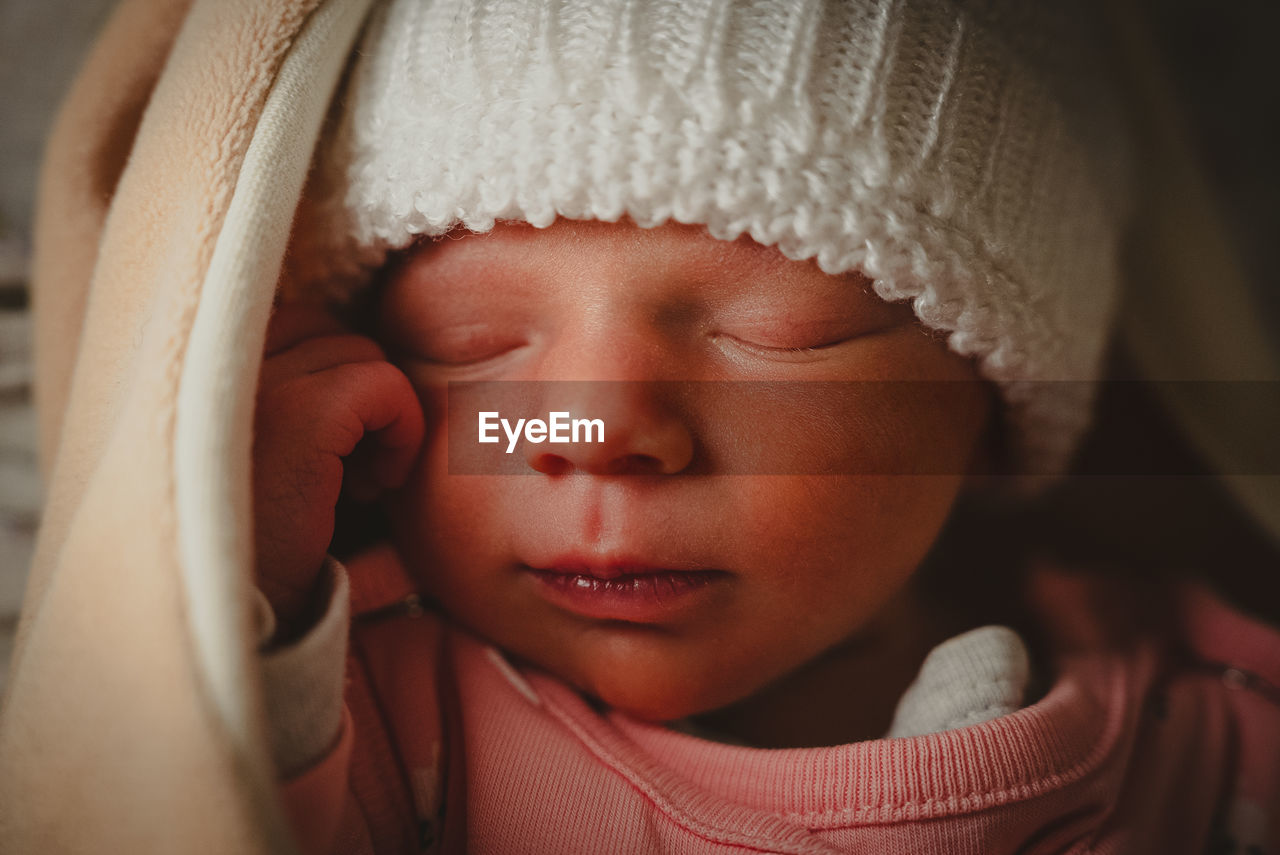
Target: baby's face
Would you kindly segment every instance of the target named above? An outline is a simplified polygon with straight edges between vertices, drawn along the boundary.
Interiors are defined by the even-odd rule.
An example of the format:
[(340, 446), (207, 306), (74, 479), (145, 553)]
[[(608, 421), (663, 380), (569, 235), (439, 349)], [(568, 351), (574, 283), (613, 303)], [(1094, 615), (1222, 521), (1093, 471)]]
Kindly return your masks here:
[[(700, 228), (559, 221), (548, 229), (503, 224), (490, 233), (423, 245), (394, 269), (379, 307), (380, 336), (418, 389), (427, 416), (428, 438), (409, 482), (387, 502), (401, 555), (454, 618), (508, 652), (558, 675), (605, 702), (643, 717), (665, 720), (703, 712), (737, 701), (858, 633), (902, 589), (935, 539), (964, 481), (990, 408), (990, 393), (969, 364), (920, 327), (909, 307), (881, 302), (858, 274), (834, 277), (746, 240), (718, 242)], [(552, 408), (603, 421), (606, 441), (565, 445), (521, 443), (515, 452), (528, 474), (450, 474), (444, 390), (450, 381), (611, 381), (563, 384), (570, 399), (502, 418), (544, 418)], [(901, 474), (925, 459), (929, 475)]]

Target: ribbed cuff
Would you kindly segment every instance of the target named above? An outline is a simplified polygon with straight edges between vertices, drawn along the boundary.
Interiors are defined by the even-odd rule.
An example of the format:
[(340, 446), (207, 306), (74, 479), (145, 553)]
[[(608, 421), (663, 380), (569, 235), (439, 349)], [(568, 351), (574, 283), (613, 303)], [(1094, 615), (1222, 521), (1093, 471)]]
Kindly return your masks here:
[[(340, 730), (342, 713), (345, 663), (349, 624), (349, 584), (346, 570), (337, 560), (328, 557), (318, 583), (328, 589), (328, 601), (320, 620), (299, 638), (286, 646), (261, 651), (261, 663), (272, 756), (282, 777), (287, 778), (304, 770), (320, 758), (332, 746)], [(276, 624), (268, 603), (259, 595), (259, 639), (269, 639)]]
[(1029, 657), (1022, 639), (1009, 627), (990, 625), (971, 630), (948, 640), (934, 648), (927, 656), (916, 679), (900, 699), (888, 737), (908, 737), (957, 729), (1011, 714), (1022, 707), (1029, 676)]

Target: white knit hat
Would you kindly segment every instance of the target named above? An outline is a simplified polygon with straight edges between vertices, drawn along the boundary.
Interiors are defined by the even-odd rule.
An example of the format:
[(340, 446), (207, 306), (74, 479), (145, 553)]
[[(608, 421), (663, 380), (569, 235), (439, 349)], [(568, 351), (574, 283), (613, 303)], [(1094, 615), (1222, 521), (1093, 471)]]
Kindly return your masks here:
[(391, 0), (376, 13), (363, 40), (334, 133), (322, 151), (293, 262), (302, 281), (348, 290), (416, 235), (439, 235), (457, 226), (483, 232), (502, 219), (547, 226), (557, 217), (614, 221), (626, 215), (643, 227), (671, 220), (704, 225), (721, 240), (746, 234), (794, 259), (814, 258), (828, 274), (860, 269), (886, 301), (912, 299), (916, 314), (1000, 387), (1008, 407), (1014, 458), (1023, 474), (1059, 471), (1089, 419), (1090, 383), (1098, 374), (1117, 288), (1117, 242), (1128, 204), (1125, 140), (1081, 3), (926, 0)]

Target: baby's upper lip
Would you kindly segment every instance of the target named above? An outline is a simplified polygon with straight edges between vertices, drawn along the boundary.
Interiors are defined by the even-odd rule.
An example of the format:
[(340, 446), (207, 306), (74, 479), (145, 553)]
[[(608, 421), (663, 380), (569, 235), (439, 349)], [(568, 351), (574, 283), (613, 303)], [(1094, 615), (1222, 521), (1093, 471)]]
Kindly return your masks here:
[(534, 570), (565, 575), (581, 575), (603, 580), (608, 580), (626, 576), (652, 575), (699, 572), (717, 572), (713, 568), (690, 562), (655, 561), (631, 556), (590, 556), (575, 554), (568, 554), (555, 557), (547, 561), (526, 564)]

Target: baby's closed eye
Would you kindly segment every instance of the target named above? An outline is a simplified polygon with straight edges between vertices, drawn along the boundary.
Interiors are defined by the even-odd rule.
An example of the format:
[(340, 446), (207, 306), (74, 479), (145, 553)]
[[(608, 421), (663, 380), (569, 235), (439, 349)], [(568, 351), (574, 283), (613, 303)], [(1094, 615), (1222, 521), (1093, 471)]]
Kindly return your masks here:
[(530, 336), (519, 331), (516, 326), (477, 322), (460, 324), (433, 330), (427, 330), (413, 340), (400, 346), (402, 354), (410, 360), (419, 360), (443, 366), (463, 366), (474, 365), (496, 359), (528, 346)]

